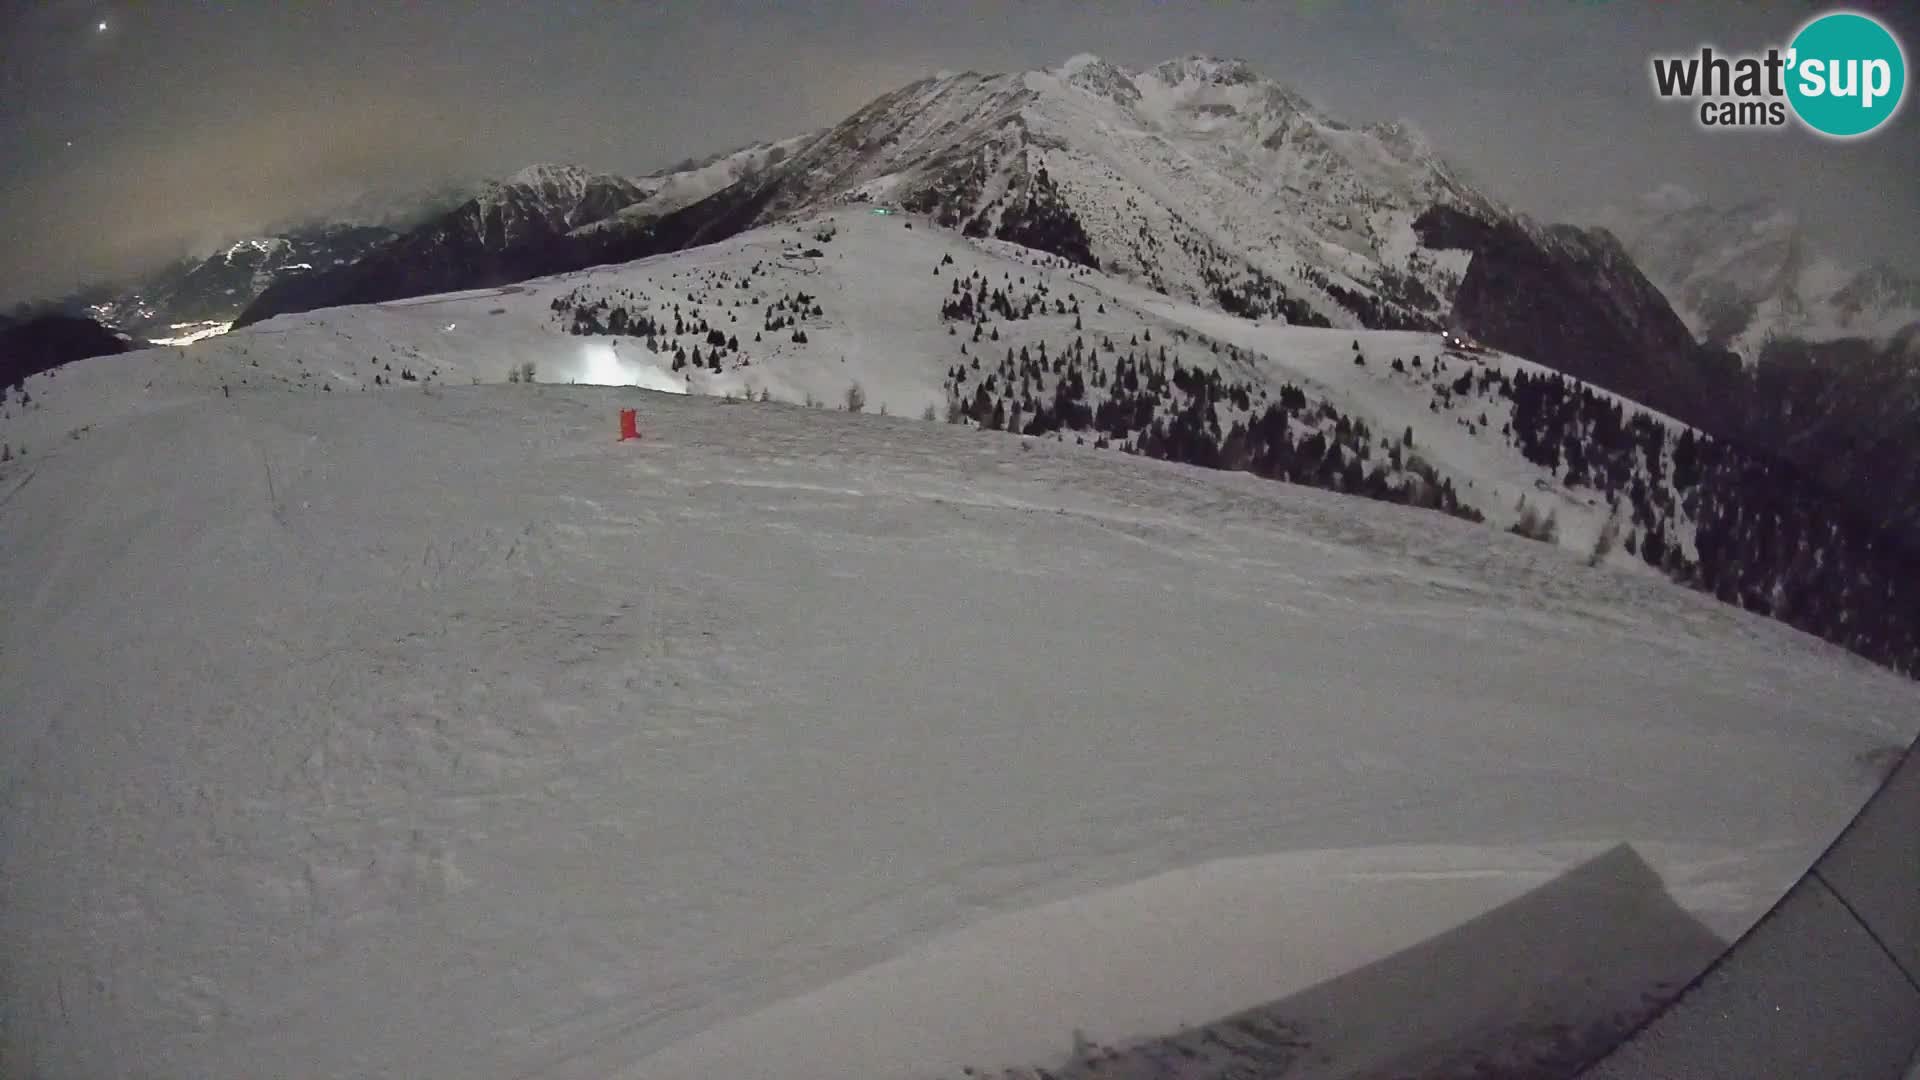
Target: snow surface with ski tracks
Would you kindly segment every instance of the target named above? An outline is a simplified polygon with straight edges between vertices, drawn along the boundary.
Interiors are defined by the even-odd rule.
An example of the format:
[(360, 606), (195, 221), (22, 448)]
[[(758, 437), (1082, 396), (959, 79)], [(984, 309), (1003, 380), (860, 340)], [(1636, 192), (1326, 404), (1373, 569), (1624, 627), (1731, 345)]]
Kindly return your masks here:
[[(460, 329), (500, 304), (545, 304), (576, 280), (463, 299), (279, 320), (180, 352), (97, 359), (32, 383), (42, 430), (88, 427), (0, 470), (0, 1072), (30, 1076), (810, 1077), (951, 1075), (962, 1067), (1057, 1060), (1079, 1029), (1110, 1043), (1154, 1035), (1297, 992), (1445, 932), (1620, 844), (1631, 844), (1684, 910), (1725, 939), (1747, 927), (1809, 863), (1875, 785), (1873, 762), (1914, 735), (1920, 688), (1808, 637), (1641, 573), (1425, 511), (967, 427), (620, 387), (465, 385), (463, 367), (593, 344), (521, 322), (490, 353)], [(370, 349), (450, 372), (430, 389), (330, 393), (300, 386), (281, 346), (305, 333), (307, 364), (344, 369)], [(859, 353), (815, 350), (745, 370), (826, 390)], [(1530, 958), (1496, 955), (1438, 995), (1500, 1015), (1499, 973)], [(895, 395), (950, 361), (910, 353), (900, 330)], [(1693, 973), (1674, 961), (1616, 975), (1638, 994)], [(269, 373), (223, 398), (216, 388), (265, 355)], [(620, 407), (640, 409), (641, 441), (613, 440)], [(859, 375), (888, 386), (877, 347)]]

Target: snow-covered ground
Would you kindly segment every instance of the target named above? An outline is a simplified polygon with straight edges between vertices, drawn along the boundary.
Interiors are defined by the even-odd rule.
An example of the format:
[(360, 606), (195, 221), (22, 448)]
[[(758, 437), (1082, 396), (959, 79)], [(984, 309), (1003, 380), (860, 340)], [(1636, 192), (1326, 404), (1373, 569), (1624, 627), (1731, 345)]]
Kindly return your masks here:
[[(494, 290), (284, 318), (190, 346), (99, 358), (31, 379), (0, 415), (0, 441), (29, 451), (0, 472), (0, 1074), (29, 1076), (924, 1077), (1059, 1061), (1075, 1036), (1122, 1044), (1293, 994), (1422, 943), (1628, 843), (1685, 911), (1724, 939), (1742, 930), (1795, 879), (1875, 784), (1871, 763), (1915, 734), (1920, 688), (1818, 642), (1626, 566), (1587, 567), (1578, 537), (1556, 549), (1437, 514), (1067, 444), (916, 420), (955, 366), (1031, 344), (1147, 334), (1190, 364), (1305, 385), (1389, 435), (1406, 425), (1466, 496), (1499, 506), (1542, 480), (1509, 446), (1429, 408), (1431, 388), (1383, 363), (1430, 347), (1421, 336), (1258, 326), (1167, 300), (1021, 250), (850, 210), (812, 258), (814, 224), (763, 230), (707, 249)], [(1322, 1030), (1307, 1076), (1514, 1019), (1540, 956), (1495, 945), (1434, 979), (1449, 991), (1392, 997), (1393, 1027)], [(738, 336), (720, 371), (687, 369), (636, 338), (568, 335), (554, 301), (590, 293)], [(1699, 965), (1625, 924), (1570, 934), (1620, 946), (1590, 993), (1638, 1007)], [(969, 278), (1078, 301), (1082, 314), (1000, 320), (980, 345), (937, 319), (953, 281)], [(759, 333), (769, 307), (803, 290), (818, 301), (792, 328)], [(781, 404), (837, 400), (856, 382), (883, 418)], [(619, 408), (639, 408), (642, 441), (615, 442)], [(498, 385), (531, 360), (542, 385)]]
[[(1040, 441), (902, 419), (587, 387), (472, 386), (375, 394), (244, 392), (123, 417), (0, 472), (0, 785), (0, 886), (6, 1070), (10, 1075), (877, 1076), (1061, 1055), (1075, 1026), (1111, 1042), (1270, 999), (1442, 931), (1614, 843), (1633, 843), (1687, 909), (1725, 937), (1755, 918), (1836, 831), (1874, 781), (1855, 760), (1911, 735), (1920, 691), (1789, 630), (1644, 577), (1587, 568), (1569, 553), (1418, 511)], [(613, 441), (620, 406), (640, 408), (642, 441)]]

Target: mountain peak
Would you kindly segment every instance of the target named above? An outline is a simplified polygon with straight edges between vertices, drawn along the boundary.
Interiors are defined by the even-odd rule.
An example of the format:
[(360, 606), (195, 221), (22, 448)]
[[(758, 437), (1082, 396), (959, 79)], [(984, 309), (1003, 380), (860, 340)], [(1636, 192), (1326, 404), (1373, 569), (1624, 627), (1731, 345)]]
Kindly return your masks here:
[(1092, 94), (1124, 103), (1135, 102), (1141, 97), (1132, 73), (1091, 53), (1081, 53), (1070, 58), (1052, 73), (1070, 85)]
[(1165, 61), (1153, 67), (1146, 74), (1168, 85), (1177, 85), (1190, 82), (1214, 85), (1239, 85), (1258, 81), (1259, 77), (1245, 60), (1236, 58), (1223, 58), (1200, 54), (1192, 54)]
[(539, 163), (527, 166), (506, 179), (506, 184), (536, 187), (551, 186), (582, 186), (591, 175), (585, 168), (573, 165), (550, 163)]
[(1061, 74), (1071, 76), (1091, 68), (1109, 68), (1116, 67), (1095, 54), (1082, 52), (1069, 58), (1058, 68)]
[(1920, 317), (1920, 292), (1898, 274), (1844, 265), (1821, 250), (1816, 237), (1809, 236), (1792, 209), (1764, 195), (1721, 204), (1669, 182), (1622, 208), (1612, 208), (1589, 215), (1613, 230), (1645, 272), (1701, 337), (1755, 360), (1769, 338), (1796, 337), (1815, 342), (1853, 335), (1884, 341)]
[[(1485, 198), (1451, 174), (1404, 124), (1367, 132), (1340, 123), (1237, 58), (1189, 54), (1136, 73), (1092, 53), (1081, 53), (1043, 70), (922, 79), (879, 96), (825, 133), (790, 143), (791, 151), (730, 174), (735, 181), (664, 212), (654, 195), (678, 190), (655, 176), (621, 189), (619, 177), (591, 176), (577, 199), (568, 185), (500, 186), (422, 241), (431, 257), (460, 245), (491, 253), (524, 251), (531, 266), (623, 261), (853, 201), (885, 202), (969, 237), (993, 237), (1141, 281), (1168, 294), (1252, 317), (1301, 324), (1427, 326), (1442, 314), (1468, 260), (1457, 247), (1424, 252), (1414, 218), (1441, 202), (1482, 218), (1498, 215)], [(402, 264), (402, 249), (380, 279), (370, 270), (325, 297), (330, 303), (365, 302), (395, 288), (422, 289), (423, 275)], [(325, 290), (302, 285), (249, 310), (249, 320), (282, 313)], [(449, 257), (437, 288), (461, 289), (472, 275)], [(522, 180), (578, 176), (564, 166), (522, 170)]]

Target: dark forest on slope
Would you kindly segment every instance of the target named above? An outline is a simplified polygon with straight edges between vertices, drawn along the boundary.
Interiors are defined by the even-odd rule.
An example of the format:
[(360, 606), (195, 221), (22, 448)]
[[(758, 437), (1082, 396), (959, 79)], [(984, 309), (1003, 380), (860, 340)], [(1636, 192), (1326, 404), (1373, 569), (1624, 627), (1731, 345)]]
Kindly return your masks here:
[[(1920, 559), (1870, 515), (1853, 511), (1822, 482), (1788, 461), (1689, 429), (1677, 434), (1670, 426), (1564, 375), (1515, 375), (1438, 356), (1391, 361), (1391, 370), (1434, 386), (1432, 409), (1474, 429), (1473, 402), (1501, 398), (1512, 403), (1512, 420), (1499, 435), (1569, 488), (1589, 489), (1622, 509), (1626, 550), (1681, 584), (1794, 626), (1907, 674), (1920, 674)], [(1191, 366), (1148, 338), (1120, 344), (1076, 333), (1059, 348), (999, 348), (994, 318), (1013, 322), (1044, 314), (1079, 316), (1078, 305), (1047, 297), (1044, 284), (1023, 295), (972, 277), (955, 284), (941, 317), (971, 326), (971, 360), (948, 370), (949, 420), (1030, 435), (1047, 435), (1205, 467), (1232, 470), (1479, 519), (1477, 511), (1461, 504), (1452, 483), (1419, 458), (1413, 430), (1381, 439), (1364, 424), (1289, 384), (1274, 401), (1255, 382), (1223, 377), (1217, 357), (1237, 358), (1237, 349), (1207, 342), (1211, 366)], [(1687, 556), (1681, 534), (1691, 527), (1696, 558)]]

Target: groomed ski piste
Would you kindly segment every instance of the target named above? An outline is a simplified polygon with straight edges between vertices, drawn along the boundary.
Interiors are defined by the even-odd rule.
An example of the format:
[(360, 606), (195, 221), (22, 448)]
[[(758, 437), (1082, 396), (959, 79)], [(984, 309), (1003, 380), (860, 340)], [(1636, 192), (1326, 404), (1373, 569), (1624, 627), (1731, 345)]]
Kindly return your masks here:
[[(1300, 1001), (1283, 1076), (1359, 1075), (1642, 1014), (1766, 910), (1849, 818), (1916, 727), (1920, 688), (1810, 637), (1671, 585), (1628, 558), (1587, 565), (1602, 509), (1554, 488), (1513, 449), (1430, 409), (1431, 389), (1383, 371), (1385, 357), (1433, 353), (1432, 335), (1286, 329), (1213, 315), (1042, 256), (851, 208), (831, 218), (761, 231), (706, 249), (497, 290), (284, 318), (191, 346), (82, 361), (9, 396), (0, 434), (17, 455), (0, 469), (0, 1073), (25, 1076), (926, 1077), (1032, 1070), (1095, 1076), (1087, 1046), (1128, 1046), (1275, 1001)], [(944, 406), (962, 342), (936, 316), (957, 274), (1077, 295), (1085, 337), (1152, 336), (1199, 364), (1302, 385), (1388, 435), (1406, 427), (1489, 523), (1078, 445), (915, 418)], [(592, 289), (705, 319), (741, 345), (699, 373), (629, 337), (568, 334), (554, 302)], [(1422, 948), (1569, 890), (1635, 901), (1588, 905), (1551, 954), (1487, 932), (1473, 949)], [(1497, 517), (1523, 491), (1562, 509), (1559, 547), (1505, 534)], [(994, 352), (1072, 335), (1072, 315), (996, 322)], [(801, 291), (822, 311), (767, 332), (768, 306)], [(1432, 959), (1418, 979), (1352, 981), (1410, 954)], [(618, 409), (639, 409), (641, 440), (615, 441)], [(858, 382), (866, 414), (832, 409)], [(537, 383), (504, 382), (531, 360)]]

